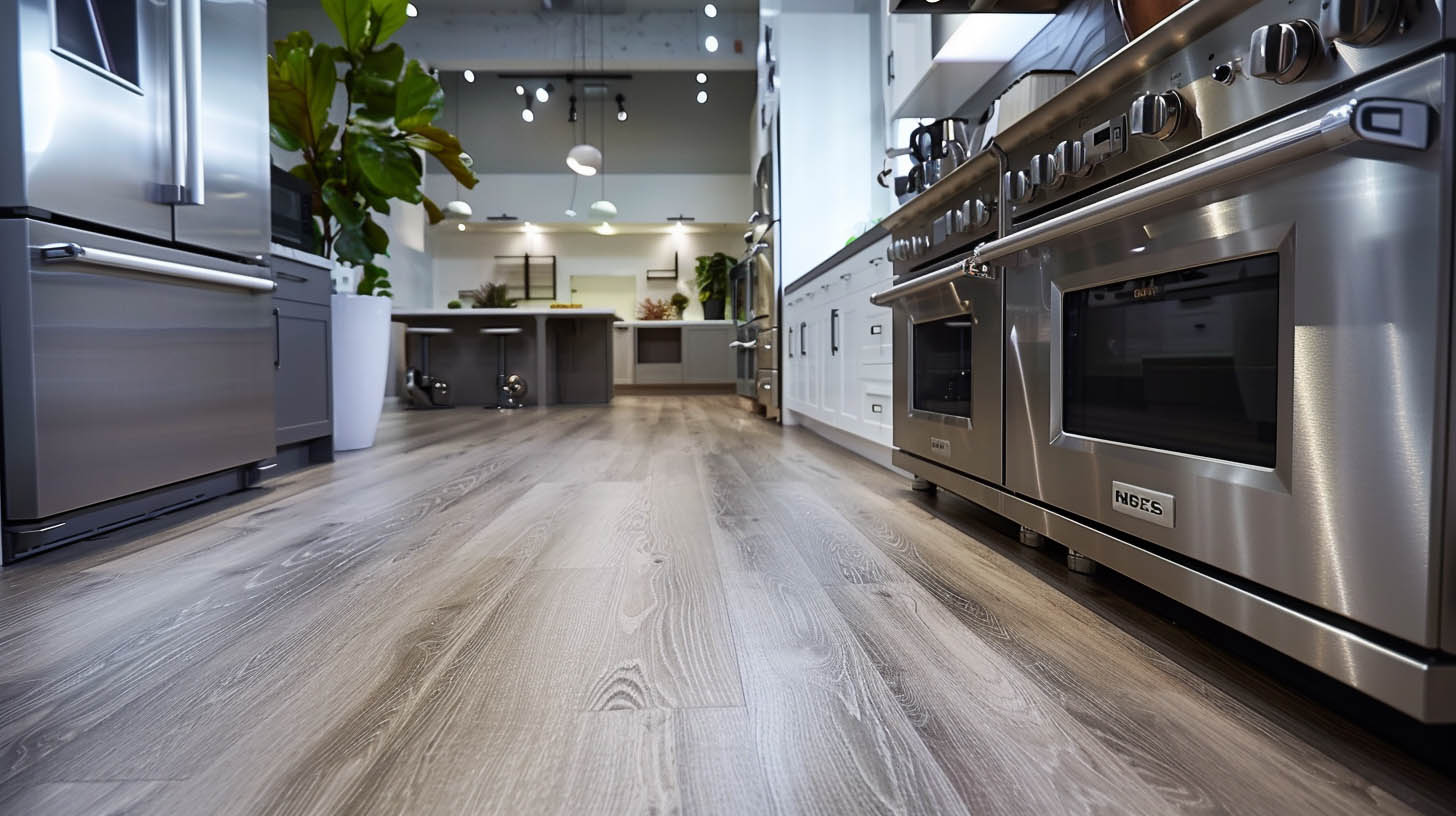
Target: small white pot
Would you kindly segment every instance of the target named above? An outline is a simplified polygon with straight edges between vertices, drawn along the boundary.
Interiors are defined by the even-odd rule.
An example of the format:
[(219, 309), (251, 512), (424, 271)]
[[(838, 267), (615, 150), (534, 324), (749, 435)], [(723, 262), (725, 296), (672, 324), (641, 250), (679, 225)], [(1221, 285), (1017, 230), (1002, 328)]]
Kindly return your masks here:
[(391, 301), (388, 297), (333, 294), (331, 298), (332, 379), (334, 447), (336, 451), (363, 449), (373, 445), (383, 406), (389, 354)]

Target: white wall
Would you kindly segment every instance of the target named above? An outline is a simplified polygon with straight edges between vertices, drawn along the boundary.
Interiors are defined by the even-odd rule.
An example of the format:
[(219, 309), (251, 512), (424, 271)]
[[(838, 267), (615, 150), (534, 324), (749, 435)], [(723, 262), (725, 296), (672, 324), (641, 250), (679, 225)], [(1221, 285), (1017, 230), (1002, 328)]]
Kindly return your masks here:
[(872, 193), (879, 160), (874, 154), (871, 95), (877, 87), (872, 75), (869, 14), (865, 13), (784, 13), (777, 17), (776, 35), (781, 76), (779, 113), (780, 223), (778, 234), (781, 282), (790, 283), (836, 252), (850, 238), (858, 235), (877, 212)]
[[(434, 292), (432, 301), (416, 305), (440, 308), (456, 297), (459, 291), (502, 280), (495, 273), (494, 256), (556, 255), (558, 301), (570, 302), (570, 278), (574, 275), (613, 275), (634, 277), (638, 301), (646, 297), (669, 298), (676, 290), (690, 296), (687, 319), (701, 318), (702, 312), (694, 282), (695, 257), (720, 251), (737, 258), (743, 250), (742, 231), (736, 229), (711, 233), (598, 235), (594, 233), (545, 233), (532, 235), (521, 232), (504, 233), (458, 232), (452, 227), (431, 229), (431, 243), (434, 259)], [(679, 278), (675, 281), (647, 281), (645, 269), (671, 267), (674, 251), (679, 255)], [(619, 316), (630, 320), (635, 314)]]

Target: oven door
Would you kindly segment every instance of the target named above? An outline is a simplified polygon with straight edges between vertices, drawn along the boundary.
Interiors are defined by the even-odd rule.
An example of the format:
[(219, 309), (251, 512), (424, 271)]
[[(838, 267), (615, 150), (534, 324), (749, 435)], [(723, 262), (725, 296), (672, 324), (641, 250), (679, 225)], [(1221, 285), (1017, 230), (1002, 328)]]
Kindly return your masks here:
[(1001, 282), (995, 270), (982, 270), (964, 260), (872, 296), (872, 303), (894, 307), (893, 342), (895, 361), (893, 368), (893, 442), (902, 450), (990, 482), (1002, 482), (1002, 393)]
[(981, 258), (1007, 267), (1007, 485), (1008, 489), (1421, 645), (1435, 646), (1444, 462), (1450, 286), (1450, 201), (1443, 183), (1443, 151), (1426, 147), (1447, 93), (1444, 57), (1389, 75), (1343, 99), (1363, 100), (1289, 117), (989, 246)]

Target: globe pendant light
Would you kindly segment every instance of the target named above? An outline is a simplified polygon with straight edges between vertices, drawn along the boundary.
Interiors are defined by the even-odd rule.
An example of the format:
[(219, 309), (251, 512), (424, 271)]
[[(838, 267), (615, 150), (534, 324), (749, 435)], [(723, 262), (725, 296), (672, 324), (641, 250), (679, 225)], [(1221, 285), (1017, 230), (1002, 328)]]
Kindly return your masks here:
[[(470, 205), (461, 198), (461, 191), (460, 184), (457, 178), (456, 183), (456, 199), (449, 202), (442, 208), (443, 221), (467, 221), (472, 217), (473, 211)], [(459, 93), (462, 87), (458, 81), (456, 85), (455, 114), (455, 133), (458, 137), (460, 131), (459, 124), (460, 120), (459, 113), (460, 102)], [(473, 166), (473, 159), (469, 154), (462, 151), (459, 158), (463, 166), (468, 169)]]
[(595, 217), (603, 219), (608, 219), (616, 217), (618, 213), (616, 206), (608, 200), (603, 199), (592, 203), (589, 209), (590, 213)]
[(584, 143), (577, 145), (570, 149), (565, 160), (568, 167), (577, 174), (584, 176), (594, 176), (601, 170), (603, 159), (602, 152), (594, 146)]

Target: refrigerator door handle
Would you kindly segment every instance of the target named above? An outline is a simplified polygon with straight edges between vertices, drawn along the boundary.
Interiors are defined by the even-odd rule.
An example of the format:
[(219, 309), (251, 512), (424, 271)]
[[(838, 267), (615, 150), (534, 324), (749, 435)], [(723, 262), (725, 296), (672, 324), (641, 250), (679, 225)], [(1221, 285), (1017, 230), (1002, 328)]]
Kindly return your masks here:
[(163, 198), (168, 203), (180, 205), (202, 205), (205, 200), (201, 121), (201, 85), (202, 81), (201, 32), (201, 0), (170, 0), (170, 122), (172, 138), (172, 161), (173, 183), (164, 188)]
[(44, 263), (76, 263), (135, 271), (172, 279), (226, 286), (254, 292), (273, 292), (277, 283), (268, 279), (106, 250), (80, 246), (74, 243), (55, 243), (32, 247)]

